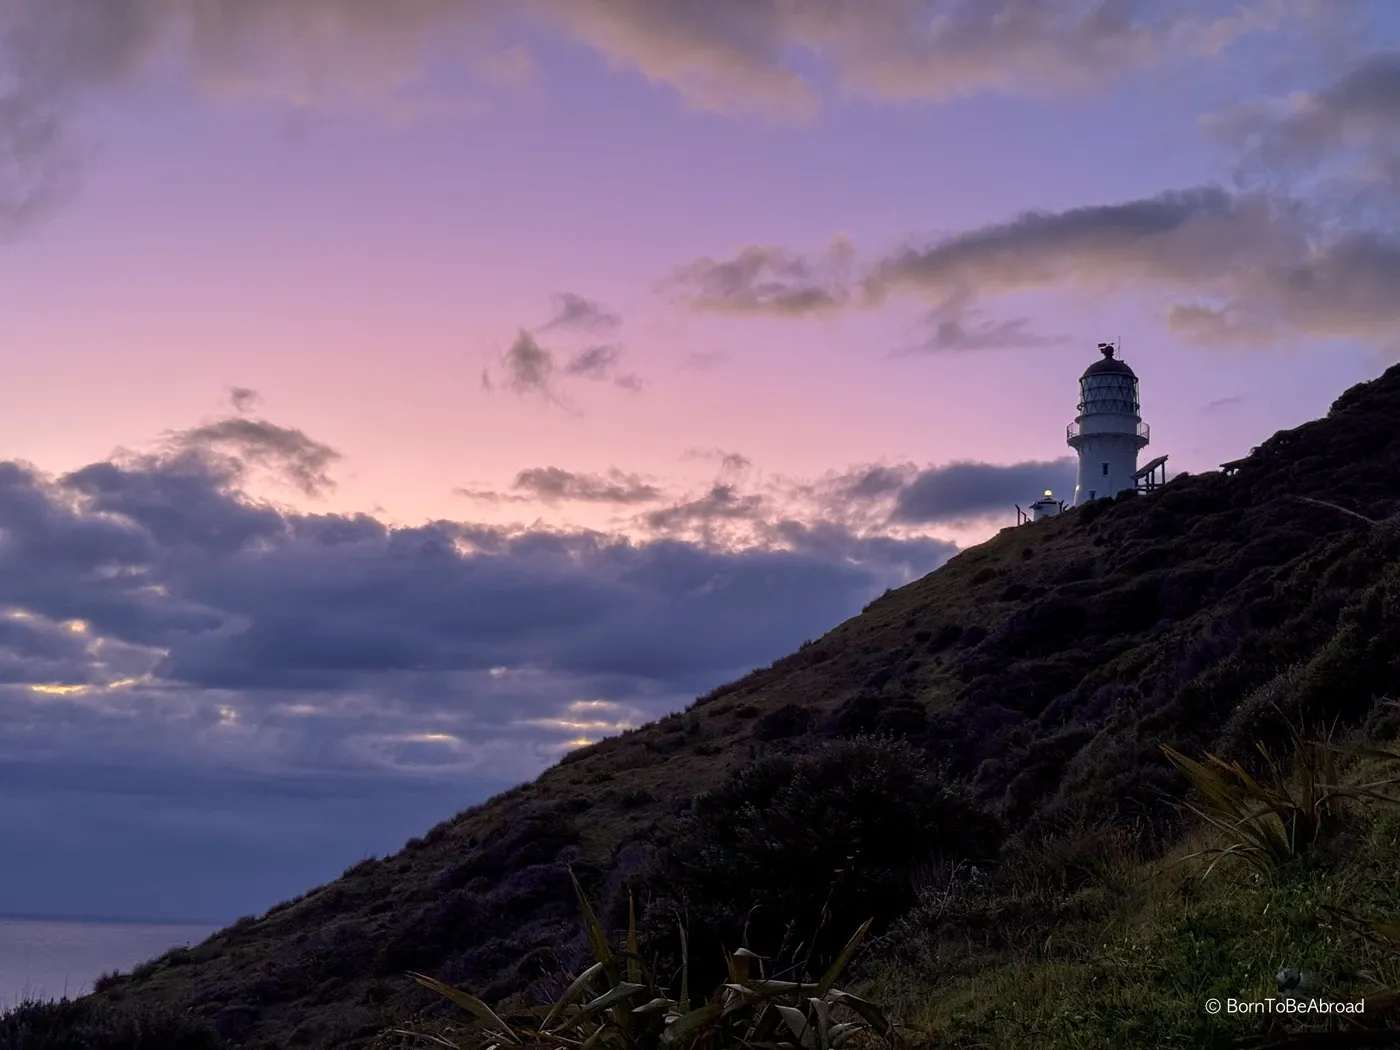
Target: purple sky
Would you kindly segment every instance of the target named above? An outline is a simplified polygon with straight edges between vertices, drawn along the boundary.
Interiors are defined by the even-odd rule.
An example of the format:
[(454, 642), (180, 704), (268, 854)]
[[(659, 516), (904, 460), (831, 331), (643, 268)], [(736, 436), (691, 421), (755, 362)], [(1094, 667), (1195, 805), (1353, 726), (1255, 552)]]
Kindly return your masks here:
[(0, 778), (0, 846), (32, 861), (0, 873), (4, 910), (222, 919), (268, 906), (542, 768), (575, 743), (651, 719), (812, 637), (1002, 526), (1049, 484), (1068, 496), (1074, 481), (1063, 436), (1096, 341), (1116, 338), (1141, 379), (1144, 415), (1172, 471), (1207, 469), (1324, 410), (1338, 393), (1400, 358), (1400, 56), (1400, 15), (1382, 0), (408, 0), (393, 6), (362, 0), (44, 0), (0, 0)]

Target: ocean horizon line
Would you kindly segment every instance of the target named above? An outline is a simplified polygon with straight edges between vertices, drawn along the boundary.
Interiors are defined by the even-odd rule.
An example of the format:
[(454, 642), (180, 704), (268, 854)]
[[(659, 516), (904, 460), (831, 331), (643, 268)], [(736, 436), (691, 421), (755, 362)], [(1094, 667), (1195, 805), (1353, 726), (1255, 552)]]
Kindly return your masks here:
[(213, 920), (205, 918), (165, 918), (134, 916), (90, 915), (74, 913), (42, 913), (0, 912), (0, 922), (42, 922), (78, 925), (97, 925), (209, 927), (219, 929), (229, 926), (234, 920)]

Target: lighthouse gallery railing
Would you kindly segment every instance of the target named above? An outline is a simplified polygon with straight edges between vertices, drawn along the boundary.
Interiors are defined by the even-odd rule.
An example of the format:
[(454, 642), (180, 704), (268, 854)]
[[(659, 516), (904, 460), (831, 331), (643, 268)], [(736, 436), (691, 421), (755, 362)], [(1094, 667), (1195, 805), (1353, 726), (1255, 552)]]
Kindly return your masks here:
[[(1067, 426), (1066, 433), (1067, 442), (1077, 439), (1080, 436), (1081, 430), (1079, 422), (1072, 422)], [(1150, 441), (1150, 428), (1148, 424), (1144, 422), (1139, 422), (1136, 426), (1136, 436), (1146, 441)], [(1112, 433), (1112, 431), (1107, 431), (1104, 433)]]

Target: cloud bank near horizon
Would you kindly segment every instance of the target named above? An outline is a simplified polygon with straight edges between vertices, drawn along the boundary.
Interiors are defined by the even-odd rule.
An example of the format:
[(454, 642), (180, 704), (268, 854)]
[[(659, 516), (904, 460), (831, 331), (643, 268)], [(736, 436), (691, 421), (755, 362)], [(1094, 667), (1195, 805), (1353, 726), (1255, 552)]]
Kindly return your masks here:
[[(249, 415), (257, 393), (240, 387), (230, 396), (235, 415), (164, 436), (151, 453), (128, 453), (55, 477), (21, 463), (0, 463), (0, 751), (21, 803), (0, 819), (0, 833), (22, 835), (57, 865), (77, 806), (125, 841), (120, 865), (179, 846), (198, 878), (170, 890), (168, 917), (211, 915), (240, 901), (246, 910), (335, 873), (307, 874), (355, 840), (372, 852), (398, 848), (405, 827), (423, 827), (547, 766), (571, 747), (656, 718), (831, 629), (880, 593), (935, 569), (958, 549), (928, 528), (986, 519), (1053, 479), (1073, 476), (1066, 464), (858, 467), (802, 482), (764, 477), (737, 453), (696, 451), (718, 468), (713, 485), (691, 493), (619, 470), (591, 473), (541, 466), (520, 471), (505, 497), (538, 505), (603, 504), (619, 510), (619, 531), (438, 522), (394, 529), (368, 515), (302, 511), (249, 497), (245, 486), (269, 478), (305, 498), (331, 491), (338, 452), (299, 431)], [(89, 906), (99, 912), (140, 914), (143, 874), (115, 880)], [(62, 883), (9, 873), (0, 888), (28, 902), (58, 901)], [(382, 822), (349, 820), (355, 799), (364, 799)], [(315, 820), (321, 830), (298, 838), (299, 822)]]

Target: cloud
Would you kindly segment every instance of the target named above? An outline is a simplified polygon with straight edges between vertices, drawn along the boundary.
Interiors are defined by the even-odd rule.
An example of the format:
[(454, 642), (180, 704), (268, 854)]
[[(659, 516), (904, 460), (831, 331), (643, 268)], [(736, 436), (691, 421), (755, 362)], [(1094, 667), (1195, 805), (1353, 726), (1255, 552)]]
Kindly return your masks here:
[[(995, 296), (1058, 289), (1094, 294), (1134, 290), (1168, 300), (1162, 311), (1172, 332), (1206, 345), (1267, 345), (1305, 337), (1365, 340), (1400, 353), (1400, 300), (1392, 293), (1400, 276), (1400, 241), (1385, 227), (1337, 224), (1325, 211), (1295, 199), (1261, 190), (1233, 193), (1217, 186), (1202, 186), (1129, 201), (1082, 206), (1058, 212), (1031, 212), (922, 244), (913, 243), (875, 260), (848, 288), (829, 286), (817, 293), (805, 282), (815, 266), (771, 249), (747, 249), (729, 263), (703, 262), (681, 270), (694, 276), (695, 308), (797, 317), (810, 310), (880, 306), (899, 296), (931, 303), (932, 336), (903, 353), (1043, 345), (1059, 339), (1030, 332), (1027, 320), (989, 321), (978, 304)], [(787, 284), (753, 261), (780, 258)]]
[(719, 463), (722, 476), (726, 475), (733, 476), (741, 473), (752, 466), (752, 461), (743, 454), (718, 448), (688, 448), (682, 454), (682, 460), (711, 460)]
[(10, 241), (22, 235), (36, 223), (67, 202), (76, 191), (80, 166), (78, 153), (71, 143), (60, 118), (54, 111), (21, 87), (0, 92), (0, 241)]
[[(520, 396), (535, 394), (554, 401), (552, 382), (556, 367), (553, 353), (542, 346), (531, 333), (521, 330), (503, 356), (501, 362), (507, 387)], [(491, 389), (490, 377), (484, 377), (484, 387)]]
[(308, 496), (321, 496), (336, 486), (328, 469), (342, 457), (338, 451), (309, 437), (299, 430), (280, 426), (263, 420), (233, 417), (169, 435), (166, 440), (169, 449), (218, 461), (220, 469), (233, 479), (242, 479), (250, 466), (263, 468)]
[(698, 491), (658, 493), (658, 505), (642, 512), (630, 523), (634, 534), (681, 540), (714, 550), (792, 543), (798, 535), (810, 538), (832, 529), (854, 540), (914, 541), (929, 527), (960, 528), (995, 517), (1010, 518), (1013, 505), (1034, 499), (1048, 487), (1067, 492), (1075, 485), (1076, 464), (1072, 456), (1048, 462), (1027, 462), (1005, 465), (980, 462), (960, 462), (923, 468), (913, 463), (873, 463), (827, 473), (814, 479), (765, 474), (742, 456), (716, 449), (693, 449), (684, 458), (712, 460), (719, 464), (716, 479)]
[(525, 469), (517, 475), (514, 487), (546, 502), (572, 501), (623, 504), (650, 502), (661, 498), (661, 491), (654, 485), (644, 481), (638, 476), (613, 469), (604, 474), (575, 473), (555, 467)]
[(1203, 187), (1120, 203), (1084, 206), (1057, 213), (1027, 212), (1011, 220), (981, 227), (920, 247), (910, 247), (879, 262), (863, 282), (866, 295), (875, 303), (895, 292), (910, 293), (940, 303), (968, 301), (975, 295), (1016, 292), (1069, 284), (1104, 290), (1132, 282), (1159, 282), (1191, 286), (1225, 278), (1242, 267), (1258, 267), (1280, 257), (1297, 254), (1306, 243), (1303, 230), (1292, 220), (1283, 203), (1261, 195), (1237, 196), (1217, 187)]
[(90, 0), (10, 1), (0, 6), (0, 235), (17, 233), (71, 195), (76, 185), (78, 155), (68, 135), (69, 111), (160, 72), (222, 99), (270, 99), (302, 112), (312, 106), (349, 105), (377, 110), (392, 118), (423, 112), (456, 115), (481, 111), (483, 102), (434, 90), (432, 72), (466, 63), (489, 82), (520, 85), (533, 79), (534, 59), (518, 42), (501, 48), (501, 35), (532, 24), (549, 28), (605, 56), (610, 66), (668, 85), (694, 108), (808, 119), (819, 109), (824, 84), (875, 99), (942, 99), (988, 91), (1039, 95), (1047, 90), (1076, 89), (1171, 60), (1216, 55), (1243, 35), (1285, 33), (1284, 47), (1312, 43), (1306, 29), (1347, 15), (1315, 0), (830, 0), (790, 4), (781, 0), (615, 0), (603, 4), (566, 0), (410, 0), (390, 6), (353, 0), (205, 0), (134, 0), (93, 6)]
[(1258, 174), (1272, 168), (1320, 165), (1337, 153), (1358, 154), (1371, 163), (1373, 171), (1394, 173), (1400, 132), (1400, 52), (1389, 51), (1370, 55), (1352, 64), (1346, 72), (1322, 90), (1297, 92), (1285, 98), (1241, 105), (1225, 113), (1205, 118), (1206, 131), (1230, 146), (1243, 151), (1248, 170)]
[(1246, 395), (1236, 394), (1215, 399), (1205, 404), (1201, 411), (1205, 413), (1213, 413), (1235, 408), (1249, 400)]
[(257, 391), (249, 388), (235, 386), (229, 389), (229, 401), (232, 407), (239, 413), (245, 413), (260, 403), (262, 399)]
[(1316, 4), (1286, 0), (1103, 3), (1065, 0), (838, 0), (817, 4), (789, 4), (758, 0), (723, 0), (700, 6), (677, 0), (621, 0), (605, 5), (583, 5), (557, 0), (549, 8), (574, 35), (598, 48), (619, 66), (635, 68), (653, 81), (672, 85), (693, 105), (710, 110), (758, 109), (780, 117), (809, 117), (819, 105), (818, 87), (787, 64), (794, 52), (814, 56), (825, 74), (848, 92), (883, 99), (943, 99), (979, 91), (1030, 92), (1081, 87), (1179, 55), (1217, 54), (1240, 36), (1285, 28), (1318, 13)]
[[(501, 381), (504, 387), (519, 396), (537, 396), (549, 403), (568, 408), (570, 403), (559, 388), (559, 379), (580, 379), (606, 382), (631, 392), (641, 391), (645, 384), (643, 378), (634, 372), (622, 372), (617, 369), (623, 352), (617, 345), (594, 345), (576, 351), (560, 365), (553, 350), (541, 344), (533, 333), (522, 329), (500, 360)], [(487, 393), (495, 392), (496, 384), (488, 367), (482, 372), (481, 387)]]
[(1303, 336), (1357, 339), (1372, 342), (1388, 353), (1400, 352), (1400, 300), (1394, 294), (1400, 279), (1400, 241), (1367, 232), (1347, 232), (1285, 257), (1234, 273), (1212, 290), (1222, 300), (1219, 306), (1191, 304), (1172, 307), (1167, 319), (1174, 330), (1199, 342), (1226, 345), (1287, 341)]
[(613, 345), (599, 345), (586, 348), (576, 353), (565, 365), (563, 370), (565, 375), (597, 381), (611, 380), (620, 385), (635, 389), (640, 386), (640, 379), (633, 375), (619, 375), (615, 370), (621, 354), (620, 347)]
[(533, 86), (538, 78), (538, 69), (530, 53), (520, 46), (514, 46), (491, 54), (482, 61), (481, 68), (483, 75), (489, 80), (518, 90), (522, 90)]
[(764, 516), (770, 505), (762, 495), (740, 493), (734, 485), (716, 484), (700, 497), (650, 512), (646, 516), (646, 523), (654, 531), (661, 534), (688, 533), (698, 529), (704, 542), (713, 542), (710, 538), (711, 527), (718, 521), (736, 519), (751, 522)]
[(731, 259), (719, 262), (707, 257), (679, 267), (663, 285), (673, 299), (696, 311), (736, 315), (763, 315), (801, 317), (833, 313), (846, 303), (849, 293), (849, 272), (854, 257), (850, 244), (842, 238), (836, 239), (822, 257), (812, 260), (773, 246), (748, 246)]
[(1075, 488), (1076, 464), (1072, 456), (1049, 462), (1025, 462), (1009, 465), (963, 462), (927, 469), (918, 474), (899, 490), (892, 514), (892, 521), (907, 524), (956, 523), (1005, 514), (1008, 507), (1031, 499), (1046, 489), (1067, 492)]
[(1028, 348), (1065, 344), (1069, 338), (1059, 335), (1042, 335), (1031, 330), (1029, 318), (996, 320), (985, 317), (984, 312), (955, 299), (942, 304), (930, 311), (926, 318), (926, 335), (912, 346), (894, 350), (894, 356), (947, 353), (993, 349)]
[(544, 331), (556, 328), (580, 329), (588, 332), (609, 331), (618, 326), (620, 319), (597, 302), (573, 293), (564, 292), (555, 294), (555, 312), (551, 318), (540, 330)]
[(711, 351), (694, 351), (687, 354), (678, 367), (683, 370), (710, 371), (718, 368), (730, 362), (730, 355), (722, 351), (709, 350)]

